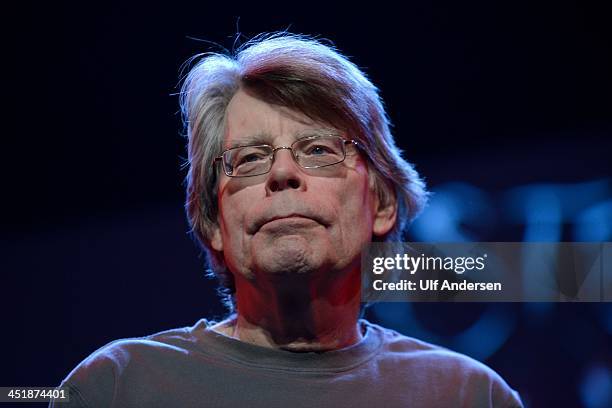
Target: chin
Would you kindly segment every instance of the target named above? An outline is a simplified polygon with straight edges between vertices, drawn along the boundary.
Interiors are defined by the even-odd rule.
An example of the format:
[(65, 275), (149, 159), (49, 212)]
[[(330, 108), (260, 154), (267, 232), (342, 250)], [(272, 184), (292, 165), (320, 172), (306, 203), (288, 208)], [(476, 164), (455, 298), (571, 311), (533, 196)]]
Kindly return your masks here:
[(276, 239), (269, 243), (259, 250), (254, 250), (255, 264), (260, 271), (272, 274), (306, 274), (320, 269), (322, 265), (321, 258), (323, 252), (302, 236), (284, 236)]

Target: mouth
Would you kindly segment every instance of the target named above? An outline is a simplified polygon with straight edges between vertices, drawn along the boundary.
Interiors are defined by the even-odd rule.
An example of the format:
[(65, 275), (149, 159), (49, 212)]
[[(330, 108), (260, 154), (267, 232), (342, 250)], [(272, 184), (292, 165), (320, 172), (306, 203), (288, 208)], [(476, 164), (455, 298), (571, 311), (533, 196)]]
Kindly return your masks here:
[(296, 226), (312, 226), (312, 224), (324, 225), (319, 220), (306, 216), (299, 214), (291, 214), (287, 215), (283, 215), (275, 216), (260, 221), (255, 224), (254, 233), (259, 231), (264, 228), (271, 228), (275, 226), (289, 225)]
[(262, 227), (268, 224), (276, 222), (293, 221), (298, 221), (302, 220), (307, 221), (315, 221), (310, 218), (298, 215), (289, 215), (291, 216), (275, 217), (265, 222), (262, 226)]

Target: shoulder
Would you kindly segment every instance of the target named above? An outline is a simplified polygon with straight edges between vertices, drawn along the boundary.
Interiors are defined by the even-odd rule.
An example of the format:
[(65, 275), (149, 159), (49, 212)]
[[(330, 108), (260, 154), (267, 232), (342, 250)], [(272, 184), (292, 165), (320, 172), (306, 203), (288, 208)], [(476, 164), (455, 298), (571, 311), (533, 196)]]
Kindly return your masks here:
[(103, 372), (115, 372), (129, 365), (134, 358), (145, 358), (149, 356), (157, 356), (161, 354), (185, 353), (189, 344), (192, 342), (189, 328), (179, 328), (165, 331), (142, 337), (119, 339), (111, 342), (101, 347), (95, 351), (78, 365), (70, 376), (74, 373), (79, 372), (90, 372), (94, 371)]
[(194, 341), (192, 334), (192, 328), (187, 327), (169, 330), (142, 337), (119, 339), (111, 342), (99, 348), (77, 365), (62, 382), (62, 386), (68, 388), (71, 397), (81, 401), (82, 406), (110, 406), (108, 399), (116, 393), (118, 386), (128, 378), (134, 377), (135, 372), (141, 373), (147, 370), (153, 370), (168, 361), (176, 361), (189, 354), (190, 346)]
[(383, 340), (379, 358), (384, 364), (393, 364), (396, 369), (419, 374), (411, 378), (414, 381), (421, 382), (423, 386), (435, 385), (437, 388), (451, 390), (463, 396), (465, 400), (482, 400), (497, 401), (502, 406), (520, 406), (520, 399), (517, 392), (513, 390), (499, 374), (483, 363), (463, 354), (418, 339), (403, 335), (393, 330), (369, 323), (371, 327), (379, 332)]
[(418, 366), (435, 368), (441, 370), (454, 372), (457, 371), (465, 375), (470, 373), (486, 375), (492, 377), (499, 377), (494, 371), (484, 364), (466, 355), (452, 351), (446, 348), (423, 341), (412, 337), (406, 336), (394, 330), (383, 327), (375, 324), (368, 323), (374, 330), (379, 331), (382, 341), (382, 348), (381, 353), (383, 358), (388, 358), (398, 360), (406, 360)]

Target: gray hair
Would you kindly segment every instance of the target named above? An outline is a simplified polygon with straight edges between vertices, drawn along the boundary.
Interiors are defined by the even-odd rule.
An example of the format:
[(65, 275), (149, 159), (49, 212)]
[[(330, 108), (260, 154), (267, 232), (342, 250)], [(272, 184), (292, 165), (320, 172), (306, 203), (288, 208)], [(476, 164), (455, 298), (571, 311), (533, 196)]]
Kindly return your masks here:
[(180, 105), (188, 143), (188, 173), (186, 177), (186, 211), (191, 230), (206, 252), (212, 272), (219, 280), (224, 293), (228, 296), (226, 304), (232, 309), (234, 288), (233, 276), (226, 266), (222, 254), (212, 249), (209, 238), (217, 223), (217, 192), (219, 172), (212, 168), (213, 160), (222, 153), (226, 110), (232, 98), (241, 88), (265, 102), (285, 107), (304, 114), (308, 117), (348, 132), (356, 140), (366, 155), (371, 185), (383, 206), (396, 198), (398, 206), (397, 223), (384, 241), (400, 241), (404, 230), (423, 208), (427, 199), (425, 185), (412, 165), (403, 159), (390, 131), (389, 121), (377, 89), (356, 66), (334, 48), (311, 37), (283, 32), (259, 36), (245, 43), (234, 52), (225, 54), (209, 53), (198, 55), (200, 59), (191, 69), (183, 81), (180, 93)]

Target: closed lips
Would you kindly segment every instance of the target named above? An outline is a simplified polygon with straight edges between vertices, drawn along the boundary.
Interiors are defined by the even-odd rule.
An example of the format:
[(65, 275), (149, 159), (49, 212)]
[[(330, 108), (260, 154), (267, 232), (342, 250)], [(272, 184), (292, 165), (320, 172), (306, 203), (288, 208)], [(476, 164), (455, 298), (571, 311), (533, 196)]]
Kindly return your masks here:
[(289, 216), (284, 216), (274, 217), (263, 223), (261, 227), (259, 229), (265, 225), (274, 221), (283, 220), (293, 220), (291, 219), (298, 220), (306, 220), (315, 221), (310, 218), (299, 215), (287, 215)]
[(298, 219), (309, 220), (314, 221), (320, 224), (325, 225), (325, 224), (321, 222), (318, 218), (308, 216), (300, 214), (289, 214), (287, 215), (277, 215), (269, 217), (263, 218), (254, 223), (253, 233), (257, 232), (261, 227), (270, 222), (278, 220), (289, 219), (293, 219), (300, 220)]

